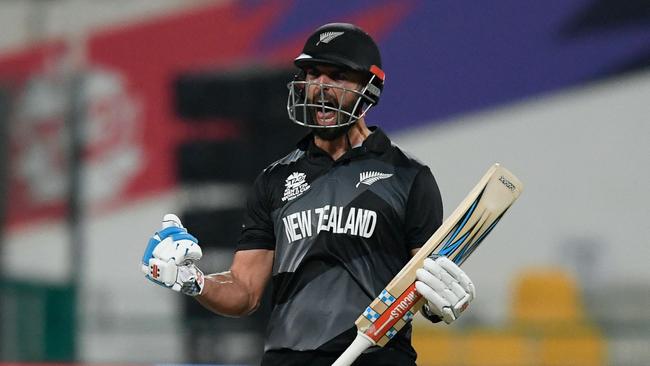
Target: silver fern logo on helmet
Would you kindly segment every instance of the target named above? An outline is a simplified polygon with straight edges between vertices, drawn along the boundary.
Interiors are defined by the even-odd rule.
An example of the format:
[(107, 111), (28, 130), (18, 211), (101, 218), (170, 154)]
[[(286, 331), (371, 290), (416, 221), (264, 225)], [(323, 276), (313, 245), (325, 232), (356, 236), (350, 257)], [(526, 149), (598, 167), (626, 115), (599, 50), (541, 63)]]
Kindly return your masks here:
[(321, 43), (325, 43), (326, 44), (333, 40), (334, 39), (345, 33), (343, 32), (325, 32), (320, 34), (319, 39), (319, 41), (315, 44), (318, 45)]

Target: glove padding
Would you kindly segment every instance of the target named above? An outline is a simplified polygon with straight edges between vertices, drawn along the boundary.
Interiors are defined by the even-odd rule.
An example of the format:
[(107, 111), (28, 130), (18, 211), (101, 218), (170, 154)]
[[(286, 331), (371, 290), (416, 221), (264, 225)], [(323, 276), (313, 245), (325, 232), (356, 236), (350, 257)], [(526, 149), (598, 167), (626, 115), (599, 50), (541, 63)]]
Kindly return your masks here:
[(168, 214), (163, 217), (162, 230), (154, 234), (149, 241), (142, 259), (141, 269), (146, 278), (157, 284), (164, 286), (191, 296), (195, 296), (201, 294), (204, 282), (203, 274), (194, 263), (202, 258), (202, 251), (196, 238), (187, 232), (176, 215)]
[(428, 311), (434, 315), (439, 317), (448, 324), (456, 320), (469, 304), (475, 296), (475, 288), (470, 279), (460, 267), (446, 257), (442, 256), (425, 259), (423, 267), (416, 271), (416, 289), (427, 301)]

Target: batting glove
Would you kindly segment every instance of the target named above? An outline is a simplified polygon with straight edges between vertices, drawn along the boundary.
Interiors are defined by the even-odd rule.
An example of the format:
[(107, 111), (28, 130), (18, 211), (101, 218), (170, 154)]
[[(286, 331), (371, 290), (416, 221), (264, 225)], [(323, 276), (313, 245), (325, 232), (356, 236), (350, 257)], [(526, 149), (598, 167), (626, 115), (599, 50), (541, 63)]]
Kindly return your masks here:
[(172, 214), (166, 214), (163, 219), (162, 230), (154, 234), (149, 241), (142, 259), (141, 268), (146, 278), (157, 284), (191, 296), (200, 295), (203, 289), (204, 279), (203, 274), (194, 263), (202, 257), (202, 251), (196, 238), (187, 232), (176, 215)]
[(457, 319), (475, 297), (475, 288), (467, 274), (457, 265), (446, 257), (442, 256), (426, 258), (423, 267), (416, 271), (416, 290), (428, 301), (423, 310), (429, 312), (429, 316), (439, 317), (448, 324)]

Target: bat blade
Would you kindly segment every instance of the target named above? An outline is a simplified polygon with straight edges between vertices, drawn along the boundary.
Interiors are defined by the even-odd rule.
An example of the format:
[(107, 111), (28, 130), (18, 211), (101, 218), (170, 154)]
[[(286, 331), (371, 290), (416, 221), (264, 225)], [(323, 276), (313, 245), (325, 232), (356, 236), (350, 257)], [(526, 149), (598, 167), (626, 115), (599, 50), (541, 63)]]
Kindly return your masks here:
[(523, 189), (523, 185), (519, 179), (506, 169), (498, 164), (493, 164), (467, 196), (412, 258), (371, 303), (355, 322), (358, 330), (357, 338), (332, 366), (342, 366), (351, 364), (364, 349), (373, 345), (383, 346), (402, 328), (408, 323), (424, 304), (426, 300), (415, 290), (416, 270), (422, 267), (425, 259), (432, 254), (445, 255), (459, 266), (472, 254), (518, 197)]

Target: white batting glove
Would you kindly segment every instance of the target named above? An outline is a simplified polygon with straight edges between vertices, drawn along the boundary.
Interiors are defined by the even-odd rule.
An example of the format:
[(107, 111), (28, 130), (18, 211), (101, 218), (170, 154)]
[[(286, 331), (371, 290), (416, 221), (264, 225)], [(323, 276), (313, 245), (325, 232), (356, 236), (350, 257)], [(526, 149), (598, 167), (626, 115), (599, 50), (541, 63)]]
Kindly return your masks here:
[(154, 234), (149, 241), (142, 259), (141, 268), (146, 278), (157, 284), (170, 288), (175, 291), (194, 296), (201, 294), (204, 283), (203, 274), (194, 263), (202, 257), (202, 251), (196, 238), (187, 232), (176, 215), (172, 214), (166, 214), (163, 219), (162, 230)]
[(428, 311), (434, 315), (439, 317), (448, 324), (457, 319), (460, 315), (468, 306), (475, 296), (475, 288), (467, 274), (457, 265), (446, 257), (440, 256), (425, 259), (423, 267), (416, 271), (416, 289), (427, 301)]

